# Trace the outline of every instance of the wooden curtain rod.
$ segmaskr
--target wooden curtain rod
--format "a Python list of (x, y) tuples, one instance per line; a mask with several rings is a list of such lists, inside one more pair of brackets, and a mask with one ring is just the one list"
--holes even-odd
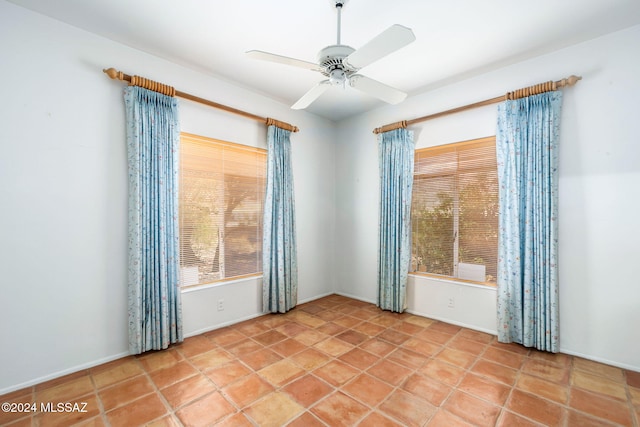
[(509, 100), (513, 100), (559, 89), (563, 87), (572, 86), (576, 84), (583, 77), (572, 75), (570, 77), (556, 81), (551, 81), (523, 88), (500, 96), (455, 108), (425, 116), (410, 120), (401, 121), (385, 125), (375, 129), (373, 132), (377, 134), (401, 128), (405, 128), (410, 125), (421, 122), (475, 108), (493, 104)]
[(124, 73), (113, 68), (102, 69), (110, 78), (129, 82), (130, 85), (138, 86), (170, 96), (176, 96), (219, 109), (235, 114), (264, 123), (268, 126), (273, 125), (292, 132), (298, 132), (299, 128), (290, 124), (270, 118), (266, 118), (237, 109), (205, 99), (183, 92), (179, 91), (172, 87), (144, 78), (137, 76), (131, 76)]

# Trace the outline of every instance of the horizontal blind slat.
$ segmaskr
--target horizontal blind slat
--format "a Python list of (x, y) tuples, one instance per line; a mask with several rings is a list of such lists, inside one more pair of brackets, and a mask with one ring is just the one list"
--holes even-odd
[(498, 190), (495, 148), (495, 136), (475, 140), (416, 150), (415, 156), (412, 210), (412, 271), (464, 278), (457, 271), (469, 271), (459, 268), (461, 263), (484, 267), (484, 277), (473, 279), (482, 282), (494, 283), (497, 269), (497, 219)]
[(243, 276), (258, 274), (262, 271), (262, 219), (266, 172), (266, 150), (236, 144), (183, 133), (181, 137), (180, 182), (180, 224), (182, 285), (194, 285)]

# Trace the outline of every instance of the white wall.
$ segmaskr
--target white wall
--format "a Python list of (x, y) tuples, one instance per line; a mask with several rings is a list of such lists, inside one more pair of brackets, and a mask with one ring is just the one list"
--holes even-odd
[[(334, 175), (335, 126), (330, 122), (205, 75), (184, 68), (7, 3), (0, 0), (0, 79), (3, 83), (3, 98), (0, 108), (0, 334), (0, 394), (121, 356), (127, 353), (126, 265), (127, 261), (127, 172), (124, 121), (123, 83), (110, 80), (101, 70), (111, 66), (176, 86), (180, 90), (263, 116), (270, 116), (299, 126), (302, 131), (292, 136), (298, 234), (300, 301), (308, 300), (333, 292)], [(185, 335), (191, 335), (261, 313), (260, 281), (256, 279), (183, 293)], [(251, 145), (265, 146), (266, 130), (262, 124), (187, 101), (180, 100), (181, 126), (183, 131)], [(225, 299), (225, 311), (218, 312), (214, 305), (219, 298)], [(308, 164), (322, 164), (323, 168), (309, 168)]]
[[(416, 96), (395, 107), (387, 107), (338, 123), (336, 207), (336, 283), (338, 292), (372, 302), (378, 297), (376, 288), (378, 191), (377, 141), (371, 131), (376, 127), (403, 119), (411, 119), (496, 96), (507, 91), (552, 79), (556, 80), (574, 74), (583, 75), (583, 80), (575, 87), (565, 90), (561, 125), (559, 233), (561, 351), (640, 371), (640, 341), (637, 328), (640, 323), (640, 276), (636, 268), (640, 252), (636, 243), (640, 232), (638, 213), (640, 209), (640, 146), (637, 99), (640, 95), (640, 54), (640, 25), (632, 28)], [(486, 331), (495, 332), (495, 289), (454, 284), (412, 276), (408, 286), (409, 311)], [(496, 106), (489, 106), (411, 126), (418, 148), (476, 138), (495, 134)], [(453, 310), (446, 307), (449, 297), (457, 299)]]

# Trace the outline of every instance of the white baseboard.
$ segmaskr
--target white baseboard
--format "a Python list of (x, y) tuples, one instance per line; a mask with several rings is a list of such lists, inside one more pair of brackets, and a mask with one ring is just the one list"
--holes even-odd
[[(497, 331), (483, 328), (473, 325), (455, 321), (452, 320), (429, 315), (413, 310), (404, 310), (408, 313), (419, 316), (429, 319), (440, 321), (451, 324), (486, 333), (493, 335), (497, 335)], [(361, 297), (342, 292), (336, 292), (336, 294), (376, 305), (376, 301), (369, 300)]]
[(326, 293), (316, 296), (302, 300), (298, 301), (297, 305), (298, 304), (302, 304), (316, 300), (332, 295), (337, 294), (334, 292), (330, 292)]
[(129, 352), (125, 352), (99, 359), (94, 361), (79, 365), (37, 378), (2, 389), (0, 389), (0, 395), (1, 395), (15, 391), (61, 377), (70, 374), (97, 366), (128, 356)]
[(265, 313), (258, 313), (254, 314), (218, 324), (203, 328), (190, 332), (184, 335), (184, 338), (187, 338), (199, 335), (208, 332), (232, 325), (264, 315)]
[(364, 302), (370, 303), (376, 305), (376, 301), (374, 300), (370, 300), (354, 295), (342, 292), (335, 292), (332, 294), (335, 294), (346, 297)]
[[(38, 384), (76, 372), (116, 360), (129, 355), (128, 351), (117, 354), (79, 365), (8, 387), (0, 390), (0, 395), (5, 394)], [(640, 372), (640, 366), (635, 366), (585, 354), (561, 347), (560, 352), (566, 354), (625, 369)], [(413, 310), (406, 310), (408, 313), (423, 317), (490, 334), (496, 335), (497, 331), (480, 328), (476, 326), (446, 319), (427, 315)], [(210, 327), (191, 332), (184, 337), (186, 338), (198, 335), (258, 317), (268, 313), (258, 313), (231, 321), (226, 322)], [(343, 292), (330, 292), (321, 295), (299, 301), (298, 304), (302, 304), (335, 294), (376, 305), (377, 302)]]
[[(6, 394), (15, 391), (38, 384), (86, 369), (101, 365), (129, 355), (127, 351), (83, 364), (59, 371), (2, 389), (0, 389), (0, 395)], [(257, 313), (251, 315), (205, 328), (190, 332), (184, 336), (186, 338), (198, 335), (238, 323), (258, 317), (268, 313)], [(328, 293), (298, 301), (298, 304), (302, 304), (334, 294), (333, 291)]]
[(449, 319), (443, 318), (436, 316), (428, 315), (424, 313), (418, 312), (414, 310), (406, 310), (406, 312), (429, 319), (435, 320), (454, 325), (477, 331), (485, 333), (492, 335), (497, 335), (497, 331), (484, 328), (474, 325)]
[(562, 353), (573, 356), (578, 357), (597, 362), (616, 367), (637, 372), (640, 372), (640, 366), (635, 366), (609, 360), (604, 358), (596, 357), (578, 352), (566, 349), (561, 347), (559, 351)]
[[(248, 316), (221, 323), (204, 328), (199, 329), (185, 334), (185, 338), (199, 335), (205, 333), (228, 326), (230, 326), (241, 322), (259, 317), (270, 313), (268, 312), (264, 312), (260, 313), (256, 313)], [(298, 301), (296, 305), (302, 304), (322, 298), (334, 294), (334, 292), (330, 292), (328, 293)]]

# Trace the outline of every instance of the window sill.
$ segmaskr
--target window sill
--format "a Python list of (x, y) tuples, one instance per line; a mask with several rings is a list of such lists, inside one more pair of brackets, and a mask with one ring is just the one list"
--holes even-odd
[(419, 278), (431, 280), (449, 284), (453, 284), (472, 287), (486, 289), (496, 289), (496, 284), (484, 282), (478, 282), (456, 278), (445, 277), (431, 274), (414, 272), (410, 272), (409, 275), (415, 278)]
[(228, 279), (225, 279), (210, 283), (205, 284), (193, 285), (186, 287), (180, 287), (181, 293), (187, 293), (212, 288), (224, 286), (231, 285), (251, 280), (262, 279), (263, 275), (261, 274), (254, 274), (252, 275), (240, 276)]

